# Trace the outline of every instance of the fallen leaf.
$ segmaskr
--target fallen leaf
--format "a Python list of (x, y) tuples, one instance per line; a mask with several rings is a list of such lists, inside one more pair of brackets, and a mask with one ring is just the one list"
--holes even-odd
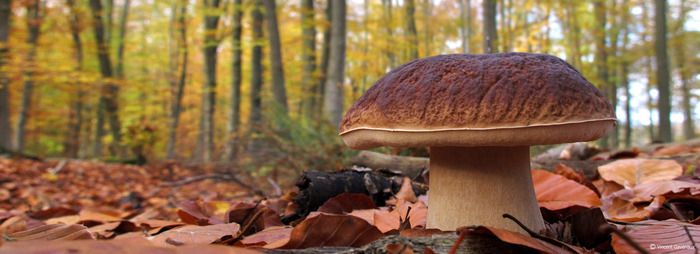
[(188, 224), (199, 225), (203, 225), (220, 224), (224, 222), (220, 219), (215, 217), (211, 214), (206, 211), (202, 206), (195, 201), (183, 201), (178, 205), (178, 209), (177, 213), (181, 220)]
[(7, 234), (3, 237), (10, 241), (18, 241), (41, 240), (69, 240), (92, 239), (92, 237), (85, 226), (74, 224), (70, 225), (60, 224), (52, 224), (50, 225), (46, 225), (18, 232)]
[(257, 232), (269, 227), (278, 226), (284, 226), (280, 219), (280, 216), (273, 210), (262, 204), (257, 204), (245, 202), (234, 202), (228, 211), (225, 216), (227, 223), (237, 223), (241, 225), (250, 225), (246, 231), (241, 234), (248, 235)]
[(371, 225), (364, 220), (354, 216), (346, 215), (328, 214), (315, 212), (311, 214), (293, 229), (289, 238), (280, 240), (272, 243), (265, 246), (265, 248), (276, 249), (294, 249), (329, 246), (345, 246), (358, 247), (369, 243), (382, 237), (383, 235), (377, 228)]
[[(641, 247), (652, 253), (696, 253), (700, 245), (696, 244), (700, 241), (700, 226), (673, 220), (668, 220), (664, 221), (644, 221), (624, 226), (625, 234)], [(612, 246), (616, 253), (638, 253), (635, 249), (624, 240), (617, 235), (613, 233), (612, 242)]]
[(400, 190), (395, 195), (397, 199), (402, 200), (402, 199), (409, 202), (416, 202), (417, 198), (415, 193), (413, 189), (412, 180), (408, 177), (404, 177), (402, 183)]
[(544, 170), (532, 170), (533, 183), (538, 202), (540, 206), (553, 211), (559, 210), (575, 206), (579, 206), (587, 208), (598, 207), (602, 204), (596, 193), (587, 187), (558, 174), (554, 174)]
[[(551, 244), (538, 239), (533, 238), (519, 233), (497, 228), (482, 226), (475, 227), (471, 227), (467, 228), (467, 232), (471, 234), (487, 234), (495, 236), (502, 241), (508, 243), (527, 247), (541, 252), (542, 253), (567, 253), (566, 250)], [(583, 253), (582, 249), (579, 253)]]
[(327, 200), (318, 210), (319, 212), (328, 213), (340, 214), (353, 212), (351, 211), (355, 210), (368, 209), (372, 209), (377, 208), (373, 201), (368, 195), (361, 193), (343, 193)]
[(671, 156), (684, 154), (691, 153), (693, 152), (693, 148), (689, 146), (681, 144), (676, 144), (668, 146), (662, 147), (657, 150), (653, 152), (653, 156), (657, 157), (662, 156)]
[(598, 171), (602, 179), (615, 182), (628, 188), (641, 184), (655, 181), (670, 180), (683, 174), (682, 166), (675, 161), (671, 160), (649, 159), (636, 159), (625, 159), (619, 160), (603, 165), (598, 168)]
[(154, 253), (173, 254), (186, 254), (190, 253), (205, 254), (261, 254), (262, 252), (248, 249), (217, 245), (204, 245), (198, 244), (175, 247), (166, 246), (168, 247), (155, 246), (152, 242), (140, 237), (134, 237), (107, 241), (59, 241), (43, 242), (40, 244), (31, 241), (25, 242), (13, 242), (7, 243), (0, 248), (0, 254), (34, 254), (57, 253), (89, 253), (112, 254), (150, 254)]
[(154, 244), (160, 246), (192, 244), (210, 244), (226, 236), (234, 236), (239, 233), (240, 227), (237, 223), (229, 223), (227, 224), (221, 224), (202, 226), (188, 225), (169, 230), (157, 235), (153, 240)]
[(246, 247), (257, 246), (263, 246), (270, 243), (289, 238), (293, 229), (292, 227), (286, 226), (276, 226), (274, 227), (270, 227), (249, 236), (244, 237), (239, 243)]

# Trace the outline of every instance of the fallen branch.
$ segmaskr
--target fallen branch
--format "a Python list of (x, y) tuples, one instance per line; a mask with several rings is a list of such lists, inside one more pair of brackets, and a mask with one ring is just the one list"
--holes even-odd
[(351, 163), (355, 165), (367, 167), (373, 169), (385, 169), (398, 171), (415, 180), (417, 176), (420, 176), (423, 171), (429, 167), (429, 158), (404, 156), (388, 155), (370, 151), (361, 151), (359, 154), (351, 159)]

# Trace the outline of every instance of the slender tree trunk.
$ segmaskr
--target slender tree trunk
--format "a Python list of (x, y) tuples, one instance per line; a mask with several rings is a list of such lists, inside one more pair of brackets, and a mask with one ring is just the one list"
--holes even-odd
[[(430, 22), (432, 15), (432, 0), (423, 0), (423, 18), (424, 40), (424, 56), (432, 56), (432, 40), (433, 40), (431, 31)], [(365, 12), (368, 13), (370, 12)]]
[(406, 35), (406, 40), (408, 44), (407, 51), (407, 57), (406, 61), (410, 61), (419, 57), (418, 46), (418, 37), (416, 25), (415, 20), (415, 0), (404, 0), (405, 7), (405, 13)]
[[(370, 45), (369, 38), (370, 33), (369, 28), (369, 15), (364, 15), (363, 26), (363, 34), (362, 38), (363, 38), (362, 48), (364, 59), (369, 59), (369, 49)], [(364, 75), (362, 75), (361, 82), (360, 93), (364, 93), (367, 89), (369, 73), (370, 73), (368, 61), (362, 61), (362, 68)], [(364, 0), (363, 5), (364, 13), (370, 13), (370, 5), (369, 0)], [(352, 100), (354, 101), (358, 99), (358, 97), (353, 97)], [(425, 42), (428, 43), (428, 41)]]
[(247, 150), (251, 153), (257, 153), (259, 149), (259, 142), (257, 137), (262, 121), (262, 108), (261, 93), (263, 80), (262, 73), (263, 72), (262, 63), (263, 51), (262, 53), (263, 33), (263, 16), (262, 9), (264, 8), (261, 1), (256, 1), (252, 11), (252, 27), (253, 45), (251, 57), (251, 80), (250, 101), (249, 128), (250, 144)]
[(263, 0), (265, 7), (265, 13), (267, 21), (268, 39), (270, 50), (270, 54), (271, 72), (273, 80), (273, 93), (276, 101), (283, 111), (285, 115), (288, 115), (288, 110), (287, 95), (285, 85), (285, 81), (283, 65), (281, 48), (280, 35), (278, 29), (278, 24), (276, 12), (276, 5), (275, 0)]
[[(649, 138), (649, 142), (653, 143), (657, 141), (655, 128), (654, 124), (653, 111), (655, 104), (651, 95), (651, 91), (654, 87), (655, 82), (655, 78), (653, 68), (653, 60), (650, 53), (654, 51), (650, 48), (645, 48), (645, 68), (647, 79), (646, 95), (647, 99), (646, 104), (648, 110), (649, 116), (649, 126), (648, 130)], [(651, 39), (649, 39), (650, 35), (645, 31), (649, 31), (653, 30), (651, 25), (650, 10), (649, 10), (646, 2), (641, 4), (642, 12), (642, 19), (643, 25), (645, 32), (642, 32), (641, 40), (647, 45), (651, 45), (652, 43)]]
[[(324, 16), (328, 25), (324, 26), (323, 35), (323, 41), (320, 64), (318, 72), (320, 77), (316, 92), (315, 90), (315, 98), (313, 108), (318, 109), (315, 113), (315, 118), (320, 119), (323, 114), (322, 110), (323, 106), (325, 91), (325, 84), (327, 79), (328, 65), (330, 53), (331, 29), (331, 15), (333, 0), (327, 0), (325, 8), (325, 14)], [(317, 122), (320, 123), (321, 121)]]
[(460, 9), (461, 25), (460, 30), (462, 38), (462, 53), (470, 53), (471, 47), (470, 48), (471, 32), (471, 0), (459, 0)]
[(496, 10), (497, 0), (484, 0), (482, 8), (483, 14), (483, 45), (484, 53), (493, 53), (497, 52), (497, 39), (496, 16)]
[(629, 68), (630, 62), (629, 57), (630, 23), (629, 0), (624, 0), (621, 8), (622, 12), (621, 25), (623, 27), (622, 34), (622, 42), (620, 50), (619, 73), (620, 73), (621, 83), (624, 88), (625, 96), (625, 106), (624, 104), (625, 112), (625, 147), (628, 148), (632, 146), (632, 126), (631, 96), (629, 77)]
[(396, 65), (396, 57), (393, 51), (394, 44), (393, 33), (393, 5), (392, 0), (382, 0), (384, 25), (383, 26), (385, 29), (387, 46), (385, 50), (386, 57), (388, 60), (388, 68), (393, 69)]
[(675, 23), (674, 30), (675, 37), (674, 46), (673, 46), (678, 73), (681, 84), (682, 106), (684, 118), (683, 125), (683, 130), (684, 138), (687, 140), (695, 138), (695, 130), (693, 114), (693, 109), (691, 103), (691, 97), (693, 96), (690, 90), (692, 75), (688, 66), (686, 66), (686, 55), (685, 46), (686, 48), (685, 33), (683, 30), (687, 14), (686, 1), (681, 0), (679, 6), (679, 17)]
[(214, 116), (216, 103), (217, 65), (218, 38), (216, 38), (220, 16), (217, 12), (219, 11), (221, 0), (205, 0), (205, 7), (209, 14), (205, 16), (204, 43), (204, 50), (205, 71), (206, 83), (203, 89), (202, 114), (200, 128), (200, 142), (201, 159), (205, 162), (211, 161), (214, 145), (213, 141), (214, 123)]
[(302, 0), (301, 18), (302, 34), (303, 45), (302, 46), (302, 59), (303, 63), (302, 76), (302, 83), (304, 91), (308, 97), (302, 98), (303, 102), (302, 101), (304, 115), (311, 120), (315, 116), (314, 103), (318, 98), (317, 92), (319, 84), (317, 81), (316, 68), (316, 33), (314, 17), (314, 0)]
[[(92, 23), (94, 31), (95, 40), (97, 44), (97, 51), (100, 68), (100, 72), (103, 79), (103, 84), (101, 88), (100, 107), (98, 114), (98, 134), (97, 138), (101, 140), (100, 130), (104, 120), (101, 119), (107, 118), (113, 138), (113, 142), (118, 145), (121, 143), (121, 126), (118, 114), (118, 95), (119, 93), (118, 86), (111, 81), (113, 77), (112, 66), (109, 51), (105, 37), (104, 21), (102, 15), (102, 5), (100, 0), (90, 0), (90, 5), (92, 12)], [(100, 151), (97, 151), (99, 156)], [(105, 114), (101, 117), (99, 116)]]
[(41, 0), (31, 0), (27, 6), (27, 21), (28, 33), (27, 42), (30, 46), (26, 61), (29, 67), (25, 68), (23, 73), (24, 79), (24, 83), (19, 115), (16, 128), (15, 145), (16, 151), (23, 152), (25, 143), (25, 129), (28, 121), (30, 108), (32, 104), (32, 98), (35, 74), (37, 66), (35, 60), (41, 23), (41, 11), (42, 5)]
[[(69, 114), (69, 132), (64, 143), (64, 155), (70, 157), (74, 158), (78, 157), (81, 143), (81, 133), (83, 121), (82, 113), (83, 109), (84, 90), (80, 81), (76, 81), (75, 86), (75, 93), (71, 98), (71, 111)], [(81, 23), (75, 4), (75, 0), (68, 0), (66, 1), (70, 11), (69, 24), (72, 40), (74, 45), (75, 55), (74, 55), (76, 63), (75, 72), (79, 74), (83, 71), (83, 55), (84, 55), (81, 37), (80, 36), (80, 23)]]
[[(179, 124), (181, 109), (181, 102), (184, 95), (184, 89), (187, 77), (188, 57), (189, 53), (187, 39), (187, 25), (186, 21), (188, 0), (179, 0), (179, 11), (172, 14), (178, 17), (175, 26), (177, 27), (178, 35), (176, 46), (175, 59), (173, 59), (176, 68), (172, 71), (180, 70), (177, 78), (172, 78), (173, 82), (171, 84), (173, 98), (170, 113), (170, 117), (169, 136), (167, 146), (167, 159), (175, 159), (175, 149), (177, 142), (177, 131)], [(176, 75), (174, 72), (173, 77)]]
[(655, 0), (655, 44), (657, 75), (657, 85), (659, 92), (658, 108), (659, 116), (659, 132), (658, 137), (663, 142), (673, 142), (672, 129), (670, 120), (671, 106), (670, 74), (669, 67), (669, 63), (667, 51), (667, 17), (666, 19), (667, 4), (667, 0)]
[[(597, 78), (600, 86), (605, 92), (609, 101), (615, 103), (616, 93), (614, 87), (609, 80), (609, 76), (607, 62), (607, 54), (606, 29), (607, 21), (606, 8), (604, 0), (596, 0), (594, 3), (594, 11), (596, 24), (595, 25), (596, 29), (594, 33), (595, 41), (595, 62)], [(610, 147), (610, 135), (614, 135), (614, 132), (602, 138), (600, 143), (602, 147), (606, 148)]]
[(124, 0), (123, 6), (121, 11), (119, 23), (119, 28), (117, 42), (117, 54), (115, 74), (118, 79), (122, 80), (125, 78), (124, 73), (124, 53), (126, 34), (126, 25), (128, 21), (128, 17), (130, 6), (130, 0)]
[(11, 149), (11, 132), (10, 121), (9, 98), (9, 78), (5, 69), (5, 65), (7, 61), (9, 48), (8, 42), (10, 31), (10, 24), (12, 13), (11, 7), (12, 5), (12, 0), (0, 0), (0, 150)]
[(325, 116), (333, 125), (338, 126), (342, 117), (343, 109), (343, 87), (345, 56), (346, 34), (346, 0), (338, 0), (334, 2), (332, 10), (332, 26), (329, 65), (326, 84), (324, 100), (324, 106)]
[(243, 5), (242, 0), (235, 0), (233, 4), (232, 25), (232, 74), (231, 89), (231, 109), (228, 126), (229, 137), (229, 141), (226, 152), (226, 158), (230, 161), (234, 160), (238, 153), (238, 146), (240, 123), (241, 116), (240, 115), (241, 94), (242, 74), (242, 30), (243, 26), (242, 22), (243, 14)]

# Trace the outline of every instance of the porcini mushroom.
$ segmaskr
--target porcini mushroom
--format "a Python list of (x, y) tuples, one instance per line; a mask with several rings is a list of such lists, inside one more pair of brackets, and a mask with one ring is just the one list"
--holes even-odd
[(348, 146), (355, 149), (367, 149), (381, 146), (402, 147), (430, 147), (430, 161), (428, 227), (454, 231), (459, 226), (484, 225), (523, 232), (515, 223), (502, 217), (507, 212), (535, 231), (543, 229), (544, 224), (535, 195), (531, 176), (529, 145), (552, 144), (595, 140), (602, 136), (615, 125), (615, 115), (612, 107), (603, 94), (570, 65), (557, 57), (541, 54), (519, 53), (483, 55), (443, 55), (414, 60), (391, 71), (374, 84), (347, 112), (340, 125), (340, 135)]

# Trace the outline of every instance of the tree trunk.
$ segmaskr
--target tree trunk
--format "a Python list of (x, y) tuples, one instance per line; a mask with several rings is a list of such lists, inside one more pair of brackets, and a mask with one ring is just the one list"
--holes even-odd
[(416, 25), (415, 20), (415, 0), (405, 0), (404, 5), (405, 3), (406, 36), (406, 40), (408, 44), (407, 53), (407, 58), (405, 62), (415, 59), (419, 58), (418, 47), (418, 38)]
[(27, 42), (30, 48), (26, 58), (27, 68), (24, 68), (23, 77), (24, 75), (24, 83), (22, 96), (19, 115), (16, 128), (15, 145), (15, 150), (21, 153), (24, 151), (25, 139), (25, 130), (29, 115), (29, 111), (32, 104), (32, 98), (34, 82), (34, 76), (37, 66), (35, 60), (41, 23), (41, 12), (42, 4), (41, 0), (32, 0), (27, 3), (27, 21), (28, 33)]
[[(64, 142), (64, 155), (68, 157), (74, 158), (78, 157), (81, 143), (81, 133), (83, 121), (82, 113), (83, 109), (84, 90), (80, 81), (75, 81), (75, 94), (71, 96), (71, 110), (69, 114), (69, 132)], [(81, 23), (75, 4), (75, 0), (68, 0), (66, 1), (70, 11), (69, 24), (72, 40), (74, 45), (76, 66), (74, 71), (79, 75), (83, 69), (83, 55), (84, 55), (81, 37), (80, 36), (80, 23)]]
[(483, 14), (483, 47), (484, 53), (497, 53), (497, 39), (496, 16), (496, 10), (497, 0), (484, 0), (482, 8)]
[(186, 21), (188, 0), (179, 0), (179, 13), (173, 12), (173, 16), (177, 16), (177, 20), (175, 24), (178, 30), (175, 59), (171, 60), (175, 62), (175, 67), (174, 71), (180, 70), (177, 79), (174, 78), (176, 74), (172, 74), (173, 76), (171, 85), (173, 100), (171, 105), (170, 118), (169, 134), (167, 146), (167, 159), (175, 159), (175, 147), (177, 143), (177, 131), (179, 124), (181, 109), (181, 102), (184, 95), (184, 89), (187, 77), (188, 57), (189, 53), (187, 39), (187, 23)]
[(314, 0), (302, 0), (301, 15), (302, 37), (303, 42), (302, 49), (302, 59), (303, 63), (302, 76), (302, 85), (307, 97), (302, 98), (302, 111), (307, 118), (312, 119), (316, 116), (314, 112), (315, 103), (313, 102), (318, 100), (318, 92), (319, 83), (317, 82), (316, 67), (316, 33), (314, 17)]
[(328, 121), (334, 125), (338, 126), (342, 117), (343, 111), (343, 87), (345, 56), (346, 34), (346, 0), (339, 0), (334, 2), (332, 10), (331, 47), (330, 52), (328, 74), (328, 79), (325, 84), (324, 107), (325, 116)]
[(249, 153), (255, 153), (259, 150), (258, 138), (259, 130), (262, 120), (262, 109), (261, 94), (263, 79), (262, 74), (263, 70), (262, 65), (262, 46), (261, 42), (264, 40), (262, 27), (263, 19), (262, 9), (264, 8), (261, 1), (256, 1), (252, 11), (252, 28), (253, 46), (251, 56), (251, 83), (250, 98), (249, 131), (249, 135), (250, 143), (248, 149)]
[(469, 53), (471, 49), (470, 45), (471, 35), (471, 0), (459, 0), (460, 9), (461, 25), (460, 29), (462, 42), (462, 53)]
[(270, 50), (270, 60), (271, 66), (270, 66), (273, 82), (273, 93), (276, 102), (284, 114), (288, 116), (288, 107), (286, 90), (281, 48), (280, 35), (278, 29), (278, 24), (276, 12), (276, 5), (275, 0), (263, 0), (265, 7), (265, 13), (267, 21), (268, 39)]
[(622, 12), (622, 16), (621, 25), (623, 26), (622, 41), (620, 52), (619, 71), (620, 73), (621, 83), (624, 88), (625, 96), (625, 106), (624, 104), (625, 112), (625, 147), (630, 148), (632, 144), (631, 98), (630, 84), (629, 79), (629, 67), (630, 63), (629, 56), (630, 23), (630, 19), (629, 2), (625, 0), (621, 8)]
[(657, 85), (659, 92), (658, 108), (659, 118), (658, 138), (663, 142), (672, 142), (673, 140), (670, 118), (671, 108), (670, 98), (671, 100), (670, 80), (669, 61), (667, 51), (667, 17), (666, 19), (667, 4), (667, 0), (655, 0), (655, 41)]
[(216, 37), (220, 15), (218, 11), (220, 7), (220, 0), (205, 0), (205, 8), (209, 14), (205, 16), (204, 43), (204, 55), (206, 83), (203, 89), (202, 106), (202, 114), (200, 126), (199, 141), (200, 146), (201, 158), (205, 163), (211, 160), (214, 146), (213, 142), (214, 122), (214, 116), (216, 101), (216, 79), (218, 40)]
[[(653, 68), (652, 55), (645, 55), (645, 68), (647, 79), (646, 95), (647, 99), (646, 104), (648, 110), (649, 116), (649, 129), (648, 127), (649, 141), (650, 143), (654, 143), (657, 141), (655, 128), (654, 123), (653, 115), (654, 103), (653, 98), (651, 95), (651, 91), (655, 82)], [(645, 31), (649, 31), (653, 29), (651, 27), (650, 12), (647, 7), (647, 2), (641, 4), (642, 10), (642, 18), (644, 25)], [(652, 43), (649, 40), (647, 32), (642, 32), (642, 41), (648, 45)], [(644, 53), (651, 53), (653, 50), (647, 48)]]
[(6, 150), (11, 148), (11, 132), (10, 121), (9, 98), (9, 77), (4, 67), (7, 61), (9, 48), (8, 41), (10, 30), (12, 12), (11, 8), (12, 4), (12, 0), (0, 0), (0, 150)]
[(117, 78), (123, 81), (124, 77), (124, 53), (126, 34), (126, 25), (128, 21), (128, 17), (130, 5), (130, 0), (124, 0), (121, 14), (119, 22), (119, 28), (117, 46), (117, 54), (115, 74)]
[[(117, 85), (111, 80), (113, 77), (112, 66), (109, 51), (105, 37), (104, 21), (102, 15), (102, 4), (100, 0), (91, 0), (90, 5), (92, 12), (92, 23), (94, 31), (95, 40), (97, 44), (97, 52), (101, 75), (103, 79), (102, 83), (100, 99), (100, 106), (98, 110), (98, 124), (97, 128), (98, 136), (98, 141), (101, 137), (100, 132), (105, 116), (107, 118), (113, 138), (113, 142), (118, 145), (121, 143), (121, 126), (118, 114), (118, 98), (119, 90)], [(99, 156), (100, 151), (97, 151)]]
[(241, 92), (242, 74), (242, 42), (241, 38), (242, 34), (242, 29), (243, 5), (242, 0), (235, 0), (233, 8), (232, 21), (232, 70), (231, 93), (231, 109), (228, 126), (229, 140), (226, 150), (225, 158), (231, 162), (237, 155), (238, 149), (239, 129), (241, 116), (240, 115)]
[(432, 0), (423, 0), (423, 18), (424, 40), (424, 56), (432, 56), (431, 50), (432, 44), (432, 40), (433, 40), (430, 26), (430, 22), (432, 15)]
[(385, 50), (386, 57), (388, 61), (388, 69), (393, 69), (396, 65), (396, 57), (393, 51), (394, 44), (393, 35), (393, 5), (392, 0), (382, 0), (384, 25), (386, 36), (386, 43), (388, 44)]
[[(595, 41), (595, 62), (598, 84), (605, 92), (609, 101), (614, 102), (616, 94), (612, 84), (609, 82), (609, 78), (607, 62), (607, 56), (606, 29), (607, 19), (605, 2), (602, 0), (596, 0), (594, 3), (594, 11), (596, 24), (595, 25), (596, 29), (594, 33)], [(609, 134), (600, 140), (600, 144), (604, 149), (610, 147), (610, 135), (614, 134)]]
[(679, 16), (675, 24), (674, 32), (675, 36), (674, 46), (672, 47), (674, 50), (676, 63), (681, 84), (682, 102), (682, 106), (684, 118), (683, 125), (683, 130), (684, 138), (687, 140), (695, 138), (695, 130), (693, 116), (693, 109), (691, 103), (691, 97), (693, 96), (690, 90), (692, 74), (688, 66), (686, 66), (685, 35), (683, 29), (688, 11), (685, 5), (686, 1), (681, 0), (679, 6)]
[(319, 76), (318, 83), (315, 91), (315, 95), (313, 108), (316, 109), (314, 117), (319, 120), (318, 123), (322, 122), (320, 121), (321, 117), (323, 114), (323, 104), (325, 92), (325, 84), (327, 79), (328, 65), (329, 58), (330, 54), (331, 20), (332, 3), (335, 2), (332, 0), (327, 0), (325, 8), (325, 13), (324, 17), (327, 25), (323, 29), (323, 40), (319, 70), (317, 72)]

